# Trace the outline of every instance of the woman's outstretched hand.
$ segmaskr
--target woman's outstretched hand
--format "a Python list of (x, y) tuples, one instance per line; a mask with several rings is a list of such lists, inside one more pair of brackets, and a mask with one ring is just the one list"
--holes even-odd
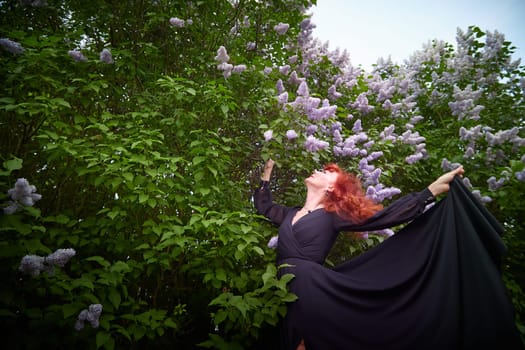
[(271, 174), (275, 163), (272, 159), (268, 159), (265, 164), (262, 176), (261, 175), (261, 180), (266, 181), (270, 181)]
[(450, 189), (450, 183), (456, 175), (462, 176), (464, 172), (463, 166), (461, 166), (451, 171), (446, 173), (441, 176), (428, 186), (428, 188), (432, 193), (434, 197), (446, 192)]

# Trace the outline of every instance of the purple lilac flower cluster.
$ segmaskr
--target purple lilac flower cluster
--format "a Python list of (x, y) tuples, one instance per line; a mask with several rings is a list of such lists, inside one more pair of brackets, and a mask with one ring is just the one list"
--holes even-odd
[(453, 115), (458, 117), (459, 120), (466, 119), (477, 120), (481, 119), (479, 115), (485, 107), (481, 105), (476, 105), (476, 101), (480, 98), (481, 94), (480, 90), (474, 91), (469, 84), (465, 89), (461, 90), (459, 87), (455, 86), (454, 89), (454, 97), (455, 101), (448, 103)]
[(56, 266), (63, 267), (76, 253), (75, 249), (70, 248), (65, 249), (59, 249), (45, 257), (34, 255), (27, 255), (22, 258), (19, 268), (20, 272), (33, 276), (37, 276), (43, 272), (47, 272), (50, 276), (54, 274), (54, 270)]
[(278, 236), (273, 236), (268, 242), (267, 246), (272, 249), (276, 249), (278, 245)]
[(87, 57), (79, 50), (70, 50), (69, 49), (68, 54), (74, 61), (79, 62), (84, 62), (88, 61)]
[(289, 28), (289, 24), (280, 22), (280, 23), (274, 26), (274, 30), (280, 35), (283, 35), (287, 32)]
[(8, 194), (12, 200), (9, 203), (8, 207), (3, 209), (4, 214), (9, 215), (13, 214), (24, 206), (32, 206), (43, 197), (40, 194), (36, 193), (36, 188), (34, 185), (30, 185), (28, 181), (24, 178), (19, 178), (16, 182), (13, 188), (8, 190)]
[(99, 58), (100, 56), (100, 61), (105, 63), (108, 64), (113, 64), (114, 62), (110, 49), (104, 48), (100, 53)]
[(0, 46), (1, 46), (6, 50), (13, 54), (18, 55), (22, 54), (26, 51), (25, 50), (20, 43), (11, 40), (7, 38), (0, 38)]
[(243, 72), (247, 69), (246, 65), (242, 64), (238, 65), (234, 65), (229, 63), (230, 57), (227, 52), (226, 48), (224, 46), (220, 46), (214, 59), (218, 62), (217, 69), (223, 71), (224, 78), (229, 78), (233, 72), (234, 73), (239, 74)]
[(98, 328), (100, 324), (100, 318), (103, 308), (102, 304), (91, 304), (87, 309), (83, 309), (79, 314), (75, 326), (75, 330), (79, 331), (83, 329), (86, 321), (90, 323), (93, 328)]
[(172, 17), (171, 19), (170, 17), (169, 23), (174, 27), (181, 28), (193, 24), (193, 20), (191, 19), (184, 20), (177, 17)]

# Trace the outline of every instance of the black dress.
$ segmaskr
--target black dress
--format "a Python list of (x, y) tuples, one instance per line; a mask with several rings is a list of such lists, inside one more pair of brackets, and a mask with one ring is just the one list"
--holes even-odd
[[(321, 208), (300, 218), (292, 226), (292, 219), (299, 209), (274, 204), (267, 182), (254, 192), (256, 210), (279, 226), (279, 239), (277, 251), (277, 264), (291, 265), (280, 270), (281, 274), (288, 273), (295, 275), (289, 285), (290, 290), (298, 296), (298, 300), (289, 305), (286, 317), (281, 322), (282, 350), (295, 349), (302, 338), (307, 350), (370, 349), (392, 350), (473, 349), (524, 349), (514, 321), (514, 311), (501, 277), (499, 266), (501, 258), (506, 249), (501, 240), (502, 227), (464, 186), (459, 178), (454, 178), (448, 195), (423, 214), (424, 209), (431, 194), (428, 189), (402, 197), (363, 223), (355, 224)], [(371, 231), (393, 226), (413, 220), (396, 234), (370, 250), (332, 269), (322, 265), (340, 231)]]

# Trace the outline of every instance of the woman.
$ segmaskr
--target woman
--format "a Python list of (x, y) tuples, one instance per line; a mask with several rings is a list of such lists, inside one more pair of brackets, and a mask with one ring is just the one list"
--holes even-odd
[[(462, 221), (451, 219), (449, 206), (436, 204), (439, 210), (429, 210), (435, 214), (421, 215), (428, 204), (434, 201), (436, 196), (448, 191), (454, 178), (464, 173), (462, 166), (443, 175), (421, 192), (409, 194), (383, 209), (365, 196), (357, 178), (343, 171), (336, 164), (330, 164), (321, 171), (316, 171), (304, 181), (308, 192), (303, 207), (286, 207), (273, 203), (268, 183), (275, 163), (270, 159), (265, 166), (260, 187), (254, 192), (254, 200), (257, 211), (279, 226), (277, 261), (281, 274), (290, 273), (295, 276), (289, 284), (290, 291), (298, 296), (298, 300), (289, 305), (287, 314), (281, 323), (281, 345), (282, 349), (415, 349), (469, 349), (476, 341), (470, 325), (479, 321), (480, 316), (460, 313), (465, 303), (472, 303), (462, 294), (471, 287), (461, 285), (465, 279), (485, 285), (485, 277), (475, 278), (461, 275), (464, 271), (458, 265), (458, 245), (448, 234), (459, 241), (464, 239), (455, 231), (462, 231)], [(322, 265), (340, 231), (374, 231), (394, 226), (413, 221), (397, 234), (360, 256), (331, 270)], [(480, 345), (486, 345), (493, 340), (501, 346), (501, 336), (510, 339), (511, 348), (521, 348), (518, 334), (513, 323), (512, 309), (492, 257), (489, 253), (485, 269), (491, 279), (490, 293), (467, 311), (480, 307), (489, 299), (492, 304), (496, 300), (493, 313), (502, 314), (501, 320), (489, 314), (486, 322), (493, 329), (493, 319), (503, 325), (491, 339), (482, 339)], [(485, 331), (481, 325), (474, 327), (474, 331)], [(449, 228), (450, 221), (457, 222), (453, 228)]]

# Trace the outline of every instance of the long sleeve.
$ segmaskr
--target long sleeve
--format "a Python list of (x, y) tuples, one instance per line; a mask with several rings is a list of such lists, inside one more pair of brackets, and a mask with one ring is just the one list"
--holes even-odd
[(387, 207), (381, 210), (365, 221), (360, 223), (355, 223), (338, 217), (335, 221), (335, 228), (339, 231), (369, 231), (378, 230), (391, 227), (411, 221), (421, 214), (422, 214), (426, 206), (435, 200), (428, 187), (422, 191), (411, 193), (397, 200)]
[(268, 181), (261, 181), (260, 185), (254, 192), (253, 199), (254, 197), (254, 204), (258, 214), (263, 215), (269, 219), (275, 224), (280, 225), (288, 213), (292, 208), (280, 205), (273, 203), (272, 197)]

